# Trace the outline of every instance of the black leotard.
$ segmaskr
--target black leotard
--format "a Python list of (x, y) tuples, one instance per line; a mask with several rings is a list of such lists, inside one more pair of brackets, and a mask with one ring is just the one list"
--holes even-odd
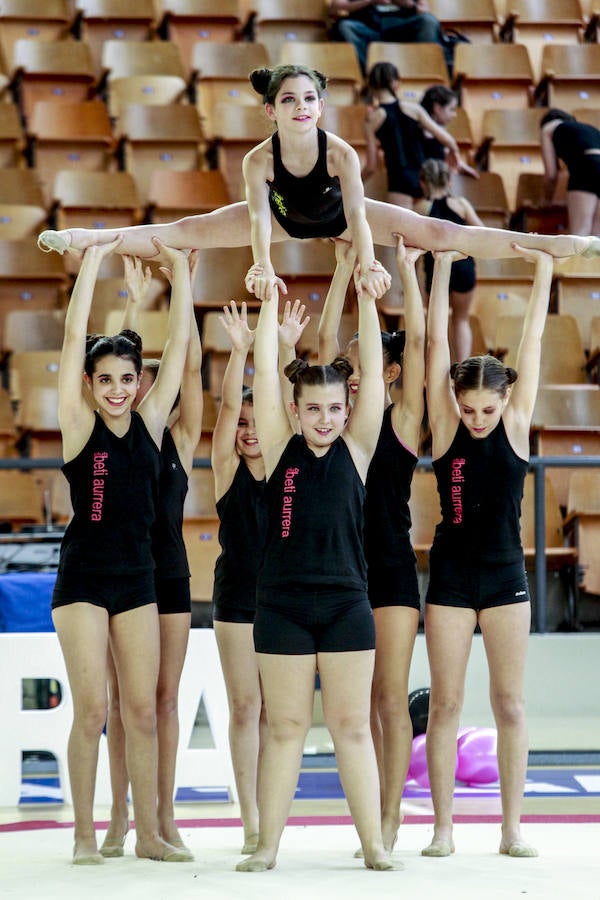
[(158, 576), (165, 578), (184, 578), (190, 576), (186, 550), (182, 534), (184, 500), (188, 490), (188, 477), (181, 464), (175, 443), (169, 429), (165, 429), (161, 449), (161, 465), (156, 519), (152, 531), (152, 546)]
[[(455, 291), (459, 293), (467, 293), (475, 288), (476, 280), (476, 270), (474, 258), (470, 256), (452, 263), (449, 287), (451, 291)], [(448, 203), (448, 197), (433, 199), (428, 216), (453, 222), (464, 225), (465, 221), (462, 217), (452, 210)], [(426, 253), (423, 258), (426, 277), (426, 289), (429, 294), (432, 282), (434, 263), (432, 253)]]
[(422, 145), (423, 137), (422, 131), (417, 121), (402, 111), (398, 100), (380, 105), (386, 114), (385, 120), (376, 132), (376, 136), (380, 143), (383, 151), (388, 179), (388, 191), (406, 194), (415, 198), (424, 196), (419, 181), (419, 173), (421, 165), (425, 158)]

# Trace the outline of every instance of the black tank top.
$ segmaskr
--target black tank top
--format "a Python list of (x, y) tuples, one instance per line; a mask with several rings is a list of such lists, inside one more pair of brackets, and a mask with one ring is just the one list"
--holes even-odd
[(566, 121), (557, 126), (552, 134), (552, 142), (558, 157), (564, 162), (570, 173), (575, 170), (580, 160), (581, 155), (588, 149), (600, 149), (600, 130), (589, 124), (581, 122), (572, 122)]
[(448, 451), (433, 463), (441, 503), (442, 521), (436, 528), (434, 547), (451, 554), (459, 560), (471, 564), (481, 561), (488, 563), (510, 563), (523, 558), (520, 534), (520, 518), (524, 481), (528, 468), (528, 462), (517, 455), (509, 443), (502, 418), (498, 424), (489, 436), (481, 439), (472, 438), (463, 422), (459, 423), (456, 434)]
[(383, 149), (386, 168), (390, 174), (399, 168), (419, 169), (424, 159), (422, 144), (423, 137), (421, 129), (417, 121), (403, 112), (397, 100), (380, 105), (386, 114), (386, 119), (375, 133)]
[(402, 444), (392, 426), (393, 403), (384, 412), (382, 427), (375, 452), (369, 468), (366, 482), (365, 519), (365, 549), (368, 567), (387, 568), (405, 564), (407, 557), (412, 555), (409, 533), (411, 525), (409, 502), (412, 478), (418, 458)]
[(254, 478), (243, 459), (238, 466), (231, 485), (225, 494), (218, 500), (216, 507), (220, 522), (219, 539), (222, 550), (215, 564), (213, 602), (253, 608), (256, 602), (256, 582), (258, 570), (262, 560), (267, 527), (266, 480)]
[(318, 158), (313, 170), (305, 177), (295, 177), (286, 170), (282, 163), (279, 137), (276, 131), (272, 136), (273, 160), (273, 181), (269, 183), (269, 204), (275, 218), (292, 238), (336, 237), (343, 233), (347, 226), (342, 203), (342, 196), (339, 178), (330, 176), (327, 170), (327, 135), (322, 129), (318, 129)]
[(263, 565), (259, 573), (259, 587), (295, 589), (299, 586), (332, 587), (336, 589), (366, 590), (366, 564), (364, 550), (363, 506), (366, 492), (343, 437), (338, 438), (323, 457), (318, 457), (308, 448), (303, 435), (294, 435), (288, 443), (279, 462), (267, 483), (267, 496), (269, 519), (267, 539)]
[(188, 476), (181, 464), (175, 443), (170, 430), (165, 428), (161, 449), (158, 500), (156, 519), (152, 529), (152, 546), (156, 567), (156, 575), (162, 578), (184, 578), (190, 575), (185, 545), (182, 533), (184, 501), (188, 490)]
[(91, 436), (77, 456), (61, 467), (70, 485), (70, 495), (74, 514), (61, 543), (59, 571), (90, 574), (132, 574), (154, 569), (151, 542), (151, 528), (155, 518), (159, 473), (159, 451), (139, 413), (132, 411), (130, 428), (122, 438), (113, 434), (97, 412)]

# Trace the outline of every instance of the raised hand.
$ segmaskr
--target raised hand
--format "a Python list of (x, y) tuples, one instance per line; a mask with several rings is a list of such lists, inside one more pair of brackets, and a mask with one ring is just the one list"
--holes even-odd
[(305, 309), (305, 305), (301, 304), (300, 300), (295, 300), (292, 306), (291, 301), (286, 301), (281, 322), (278, 329), (278, 336), (280, 345), (292, 349), (294, 349), (303, 332), (310, 320), (309, 315), (303, 319)]
[(368, 269), (364, 270), (359, 265), (355, 271), (355, 277), (358, 270), (358, 281), (361, 293), (367, 293), (375, 299), (381, 299), (391, 286), (391, 277), (387, 271), (379, 261), (373, 260), (369, 265)]
[(130, 301), (141, 306), (143, 301), (149, 290), (152, 278), (151, 270), (149, 266), (144, 267), (141, 258), (123, 255), (124, 273), (125, 281), (128, 289)]
[(249, 328), (247, 318), (247, 305), (244, 300), (241, 304), (239, 312), (235, 301), (231, 300), (229, 306), (223, 306), (224, 316), (219, 316), (219, 320), (227, 333), (235, 350), (246, 351), (251, 347), (254, 341), (255, 332)]

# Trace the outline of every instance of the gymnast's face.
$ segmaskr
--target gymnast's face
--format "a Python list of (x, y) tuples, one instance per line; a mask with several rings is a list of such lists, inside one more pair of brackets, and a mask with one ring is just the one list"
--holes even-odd
[(282, 82), (273, 105), (267, 103), (265, 107), (267, 114), (277, 125), (279, 129), (284, 128), (292, 129), (296, 132), (305, 130), (311, 127), (315, 127), (323, 109), (324, 101), (320, 98), (315, 84), (309, 76), (302, 75), (285, 78)]
[(292, 409), (298, 418), (302, 433), (306, 440), (307, 444), (317, 456), (323, 455), (331, 445), (343, 431), (349, 412), (344, 385), (339, 383), (320, 385), (304, 385), (297, 404), (292, 404)]
[(446, 126), (456, 117), (457, 101), (454, 97), (447, 104), (443, 105), (439, 103), (434, 103), (432, 113), (432, 117), (436, 123), (442, 126)]
[(87, 385), (91, 388), (94, 400), (100, 412), (112, 417), (119, 417), (130, 411), (135, 400), (141, 379), (141, 373), (137, 373), (134, 364), (129, 358), (109, 354), (96, 360), (94, 372), (91, 381), (88, 375), (84, 375)]
[(248, 403), (243, 403), (241, 407), (236, 433), (236, 449), (241, 458), (254, 459), (261, 457), (261, 452), (257, 436), (254, 415), (254, 408), (252, 404)]
[(474, 439), (481, 439), (488, 436), (498, 424), (508, 400), (509, 390), (504, 398), (497, 391), (485, 389), (463, 391), (457, 397), (461, 419)]

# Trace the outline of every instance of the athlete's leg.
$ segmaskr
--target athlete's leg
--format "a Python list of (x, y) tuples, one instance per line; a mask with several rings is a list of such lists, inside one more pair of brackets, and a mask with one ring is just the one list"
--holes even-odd
[(600, 255), (600, 242), (597, 238), (572, 235), (551, 235), (527, 234), (480, 226), (464, 226), (451, 222), (421, 215), (413, 211), (367, 198), (365, 204), (367, 217), (375, 243), (387, 246), (396, 246), (398, 240), (394, 235), (399, 233), (403, 235), (406, 244), (430, 250), (442, 250), (455, 249), (473, 257), (486, 258), (505, 258), (519, 255), (511, 246), (515, 242), (527, 248), (543, 250), (556, 257), (567, 257), (573, 255)]
[(520, 815), (527, 768), (528, 742), (524, 692), (525, 664), (531, 617), (530, 603), (517, 603), (483, 610), (479, 614), (479, 620), (490, 671), (490, 698), (498, 732), (498, 758), (503, 816), (500, 852), (509, 852), (513, 847), (512, 855), (536, 855), (535, 851), (522, 840), (520, 832)]
[(160, 662), (156, 697), (158, 742), (158, 824), (160, 836), (168, 843), (176, 847), (185, 848), (176, 826), (174, 814), (175, 769), (179, 736), (178, 701), (179, 686), (187, 649), (191, 619), (191, 612), (159, 615), (160, 643)]
[(598, 234), (598, 230), (594, 231), (594, 219), (598, 204), (598, 198), (595, 193), (579, 190), (569, 190), (567, 194), (568, 228), (574, 234)]
[(109, 648), (107, 663), (108, 676), (109, 703), (106, 730), (109, 759), (112, 799), (111, 818), (104, 841), (100, 849), (101, 854), (106, 857), (122, 856), (125, 838), (129, 828), (129, 812), (127, 798), (129, 783), (126, 761), (125, 733), (121, 719), (119, 688), (117, 675), (112, 656)]
[(78, 864), (94, 864), (103, 862), (97, 848), (93, 815), (93, 806), (100, 736), (106, 720), (107, 706), (107, 672), (108, 616), (105, 610), (92, 604), (82, 602), (59, 607), (53, 611), (53, 620), (64, 658), (73, 702), (73, 722), (68, 743), (68, 765), (74, 812), (74, 846), (73, 863)]
[(384, 848), (381, 831), (381, 809), (379, 799), (379, 778), (376, 758), (370, 730), (370, 697), (375, 654), (373, 650), (341, 652), (322, 652), (318, 654), (318, 665), (325, 721), (333, 739), (340, 778), (361, 843), (366, 867), (378, 869), (390, 868), (389, 852)]
[(469, 314), (473, 299), (474, 291), (459, 292), (451, 290), (450, 297), (450, 306), (452, 310), (452, 316), (450, 320), (450, 342), (452, 362), (461, 362), (471, 356), (472, 340), (472, 333)]
[(475, 612), (469, 609), (450, 607), (427, 603), (425, 614), (425, 630), (427, 651), (431, 675), (431, 685), (426, 743), (428, 771), (435, 817), (434, 834), (431, 844), (422, 851), (423, 856), (448, 856), (454, 849), (452, 834), (452, 812), (457, 748), (456, 741), (460, 714), (463, 703), (466, 671), (476, 620)]
[(373, 609), (376, 629), (376, 648), (373, 687), (373, 706), (382, 729), (382, 818), (382, 835), (385, 848), (389, 851), (393, 849), (401, 819), (400, 806), (412, 749), (412, 724), (408, 708), (408, 683), (410, 666), (419, 619), (419, 611), (410, 607), (390, 606)]
[(214, 630), (227, 692), (229, 709), (229, 741), (240, 806), (240, 812), (244, 830), (244, 842), (243, 853), (255, 851), (259, 833), (259, 817), (257, 795), (258, 766), (260, 747), (260, 724), (262, 705), (262, 698), (257, 656), (254, 647), (252, 624), (226, 622), (214, 620)]
[(281, 837), (294, 795), (300, 770), (305, 739), (312, 721), (316, 665), (316, 656), (311, 654), (287, 655), (258, 653), (258, 660), (265, 701), (268, 725), (265, 745), (262, 752), (259, 789), (260, 823), (257, 851), (237, 866), (237, 871), (263, 871), (274, 867)]

